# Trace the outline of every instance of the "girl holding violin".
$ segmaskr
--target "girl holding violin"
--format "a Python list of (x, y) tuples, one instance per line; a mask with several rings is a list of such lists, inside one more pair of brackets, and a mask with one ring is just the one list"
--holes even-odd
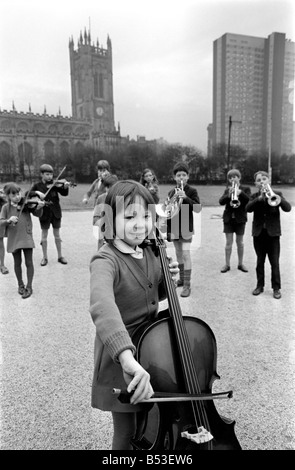
[[(7, 252), (12, 253), (14, 260), (14, 269), (18, 284), (18, 293), (25, 299), (31, 296), (33, 291), (32, 284), (34, 275), (33, 254), (33, 248), (35, 248), (32, 232), (32, 224), (31, 213), (39, 218), (42, 214), (45, 203), (41, 199), (33, 202), (28, 198), (29, 194), (22, 198), (21, 189), (15, 182), (5, 184), (4, 191), (8, 201), (2, 208), (0, 218), (0, 225), (5, 227), (7, 236)], [(22, 251), (24, 255), (27, 274), (27, 281), (26, 288), (23, 281), (22, 270)]]
[(44, 201), (50, 203), (45, 206), (41, 218), (40, 216), (41, 236), (41, 243), (43, 255), (40, 265), (45, 267), (48, 263), (48, 232), (51, 224), (52, 225), (56, 248), (57, 250), (58, 262), (62, 264), (67, 264), (67, 260), (63, 257), (62, 252), (60, 232), (62, 215), (62, 212), (59, 200), (59, 195), (64, 196), (68, 196), (69, 192), (69, 187), (73, 184), (65, 180), (53, 180), (53, 169), (51, 165), (46, 164), (42, 164), (40, 168), (41, 180), (33, 185), (32, 190), (42, 192)]
[[(134, 357), (136, 348), (132, 340), (132, 333), (137, 326), (157, 316), (159, 301), (166, 297), (160, 261), (148, 240), (152, 233), (156, 217), (154, 201), (149, 191), (138, 182), (127, 180), (118, 182), (110, 188), (105, 200), (105, 214), (104, 218), (105, 228), (104, 237), (106, 242), (92, 258), (90, 265), (90, 312), (96, 328), (95, 349), (95, 360), (92, 391), (92, 407), (112, 412), (114, 432), (112, 446), (113, 450), (131, 450), (130, 439), (134, 436), (136, 429), (136, 415), (144, 408), (139, 402), (150, 397), (153, 393), (149, 374)], [(111, 392), (114, 387), (126, 388), (126, 383), (128, 392), (134, 391), (130, 404), (122, 404)], [(170, 262), (169, 271), (174, 278), (179, 272), (177, 262)]]

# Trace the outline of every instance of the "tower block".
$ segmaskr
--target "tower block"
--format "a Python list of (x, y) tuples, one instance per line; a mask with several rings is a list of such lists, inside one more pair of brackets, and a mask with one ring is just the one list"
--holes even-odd
[(91, 42), (91, 38), (90, 31), (87, 33), (85, 28), (84, 35), (80, 34), (77, 45), (75, 50), (73, 38), (71, 38), (69, 42), (71, 85), (72, 111), (73, 118), (87, 121), (91, 123), (93, 131), (93, 136), (100, 134), (116, 132), (114, 120), (113, 81), (112, 58), (112, 44), (109, 35), (107, 39), (107, 48), (100, 47), (98, 39), (95, 44)]

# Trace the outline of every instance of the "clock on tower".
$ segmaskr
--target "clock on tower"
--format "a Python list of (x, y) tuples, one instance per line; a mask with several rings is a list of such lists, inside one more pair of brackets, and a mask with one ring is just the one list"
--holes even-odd
[(99, 118), (100, 117), (104, 114), (104, 109), (100, 106), (96, 108), (96, 114)]

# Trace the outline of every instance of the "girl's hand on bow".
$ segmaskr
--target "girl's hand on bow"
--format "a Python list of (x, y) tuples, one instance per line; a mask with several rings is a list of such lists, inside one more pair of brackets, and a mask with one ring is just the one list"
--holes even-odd
[(118, 358), (120, 362), (123, 372), (124, 379), (127, 385), (127, 390), (130, 394), (134, 389), (134, 392), (130, 399), (130, 404), (136, 404), (143, 400), (151, 397), (154, 392), (152, 387), (150, 383), (150, 375), (135, 359), (130, 349), (122, 351)]

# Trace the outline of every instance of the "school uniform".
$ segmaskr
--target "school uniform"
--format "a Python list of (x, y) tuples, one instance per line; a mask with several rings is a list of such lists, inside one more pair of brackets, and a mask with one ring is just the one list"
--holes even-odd
[(245, 230), (245, 226), (247, 221), (247, 215), (246, 206), (249, 201), (249, 199), (251, 192), (249, 187), (240, 186), (241, 192), (238, 197), (240, 204), (237, 208), (231, 207), (231, 196), (229, 192), (229, 188), (226, 188), (222, 196), (220, 197), (219, 202), (220, 205), (226, 205), (223, 213), (224, 233), (234, 233), (234, 232), (238, 235), (243, 235)]
[(280, 208), (285, 212), (291, 211), (291, 205), (284, 198), (281, 192), (276, 191), (276, 194), (280, 196), (281, 200), (280, 204), (276, 206), (272, 206), (268, 204), (267, 199), (263, 200), (258, 200), (258, 198), (261, 194), (260, 192), (254, 193), (251, 197), (246, 207), (247, 212), (253, 212), (252, 232), (254, 248), (257, 256), (256, 272), (257, 276), (257, 287), (263, 288), (265, 283), (265, 278), (264, 267), (266, 255), (268, 256), (271, 266), (271, 283), (273, 290), (279, 290), (281, 286), (280, 269), (279, 265), (281, 226), (280, 219)]
[(94, 363), (94, 372), (92, 388), (92, 407), (108, 411), (135, 412), (141, 410), (143, 405), (135, 405), (121, 404), (117, 398), (112, 393), (113, 388), (125, 389), (126, 385), (118, 358), (119, 354), (126, 349), (130, 349), (135, 353), (135, 347), (130, 337), (137, 326), (146, 321), (156, 318), (158, 310), (158, 302), (165, 297), (165, 293), (161, 270), (160, 260), (155, 255), (151, 247), (144, 248), (144, 255), (142, 259), (135, 259), (130, 254), (135, 251), (119, 240), (118, 248), (106, 243), (92, 258), (90, 265), (91, 276), (90, 281), (90, 312), (96, 328)]
[[(167, 241), (179, 240), (183, 242), (191, 242), (194, 231), (194, 223), (193, 214), (194, 204), (200, 204), (200, 200), (196, 189), (186, 184), (184, 187), (185, 197), (182, 201), (179, 212), (173, 217), (167, 220)], [(175, 188), (168, 193), (168, 197), (171, 198), (175, 195)]]
[[(44, 224), (44, 228), (49, 228), (48, 224), (56, 219), (57, 224), (52, 225), (56, 228), (60, 228), (60, 225), (62, 216), (62, 212), (59, 200), (59, 195), (67, 196), (69, 192), (69, 187), (60, 186), (62, 187), (53, 186), (47, 195), (44, 201), (48, 201), (50, 204), (44, 206), (42, 216), (40, 217), (40, 221), (41, 229)], [(45, 194), (51, 185), (43, 183), (43, 181), (39, 181), (33, 185), (31, 191), (39, 191)]]

